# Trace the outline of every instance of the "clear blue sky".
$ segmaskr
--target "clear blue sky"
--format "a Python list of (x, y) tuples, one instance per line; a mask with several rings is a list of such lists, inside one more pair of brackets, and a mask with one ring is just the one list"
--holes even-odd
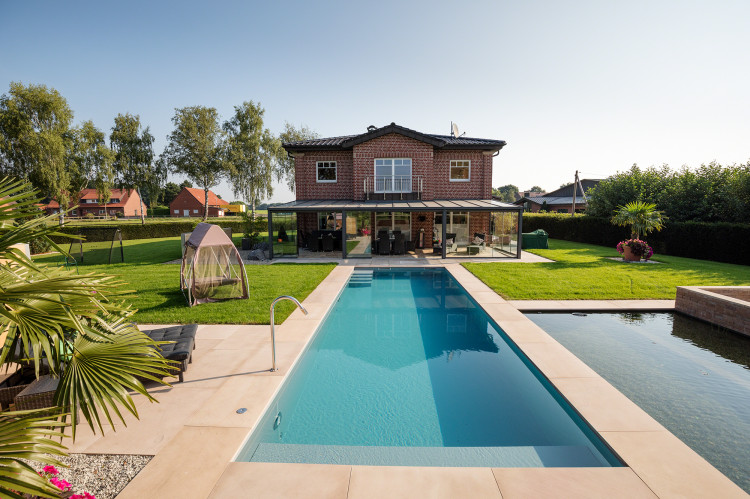
[[(585, 179), (601, 177), (638, 165), (696, 166), (715, 160), (725, 165), (750, 161), (750, 3), (746, 0), (688, 1), (493, 1), (263, 2), (179, 1), (77, 2), (0, 0), (0, 93), (7, 92), (10, 81), (44, 84), (58, 89), (73, 108), (77, 122), (89, 119), (108, 133), (116, 113), (137, 113), (156, 137), (156, 154), (163, 150), (175, 108), (191, 105), (215, 106), (225, 120), (243, 100), (260, 101), (266, 110), (266, 126), (277, 133), (285, 121), (308, 126), (323, 136), (348, 135), (393, 122), (425, 132), (448, 134), (452, 120), (469, 136), (507, 140), (508, 144), (495, 160), (493, 186), (513, 183), (523, 190), (537, 184), (549, 190), (571, 180), (577, 168)], [(294, 195), (279, 186), (272, 200), (287, 201)], [(226, 199), (234, 199), (225, 183), (216, 190)]]

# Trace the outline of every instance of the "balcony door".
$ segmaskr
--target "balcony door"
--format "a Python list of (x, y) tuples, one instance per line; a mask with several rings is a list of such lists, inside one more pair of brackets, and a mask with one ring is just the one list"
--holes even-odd
[(382, 158), (380, 159), (375, 159), (375, 192), (380, 193), (412, 193), (412, 162), (410, 158)]

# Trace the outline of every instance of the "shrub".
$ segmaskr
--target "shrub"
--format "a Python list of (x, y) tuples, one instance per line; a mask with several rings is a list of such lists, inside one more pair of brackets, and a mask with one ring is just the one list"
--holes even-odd
[[(648, 242), (655, 252), (660, 254), (708, 260), (746, 265), (750, 265), (750, 252), (745, 250), (750, 244), (750, 225), (721, 222), (671, 222), (661, 232), (648, 235)], [(630, 237), (628, 228), (613, 226), (608, 218), (593, 217), (588, 215), (578, 215), (574, 216), (559, 214), (523, 214), (523, 232), (530, 232), (537, 229), (542, 229), (549, 233), (550, 238), (607, 246), (614, 246), (619, 242)]]
[[(62, 228), (61, 232), (76, 235), (80, 232), (88, 242), (94, 242), (111, 241), (115, 230), (120, 227), (123, 239), (143, 239), (173, 237), (178, 236), (182, 233), (191, 232), (197, 224), (193, 221), (176, 218), (174, 222), (166, 223), (159, 223), (133, 224), (121, 224), (114, 223), (103, 225), (97, 225), (89, 227), (71, 226)], [(242, 233), (244, 229), (242, 222), (232, 221), (224, 221), (217, 223), (222, 227), (231, 228), (233, 233)], [(60, 237), (51, 237), (56, 242), (69, 243), (70, 240)]]
[(83, 217), (90, 220), (92, 220), (96, 217), (95, 216), (93, 213), (89, 212)]

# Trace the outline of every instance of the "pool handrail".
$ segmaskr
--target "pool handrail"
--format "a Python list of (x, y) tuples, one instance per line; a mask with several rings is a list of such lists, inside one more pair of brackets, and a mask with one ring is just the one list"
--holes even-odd
[(272, 303), (270, 307), (270, 322), (271, 332), (272, 354), (272, 367), (269, 371), (274, 372), (277, 370), (276, 365), (275, 342), (275, 328), (274, 311), (276, 303), (282, 300), (289, 300), (294, 302), (302, 311), (305, 315), (309, 315), (307, 311), (297, 299), (291, 296), (283, 295), (276, 298)]

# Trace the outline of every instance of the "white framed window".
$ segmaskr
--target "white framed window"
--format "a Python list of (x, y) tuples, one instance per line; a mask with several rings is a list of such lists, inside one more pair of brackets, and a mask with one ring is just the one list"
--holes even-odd
[(389, 192), (408, 193), (412, 192), (412, 160), (409, 158), (376, 158), (374, 168), (375, 192)]
[(318, 161), (316, 168), (317, 172), (316, 175), (316, 179), (318, 183), (335, 183), (337, 180), (337, 163), (334, 161)]
[(198, 213), (198, 209), (193, 209), (193, 213), (196, 214)]
[(173, 210), (174, 212), (174, 214), (179, 214), (179, 210), (177, 209)]
[(470, 176), (471, 160), (450, 160), (450, 182), (465, 182), (470, 181)]

